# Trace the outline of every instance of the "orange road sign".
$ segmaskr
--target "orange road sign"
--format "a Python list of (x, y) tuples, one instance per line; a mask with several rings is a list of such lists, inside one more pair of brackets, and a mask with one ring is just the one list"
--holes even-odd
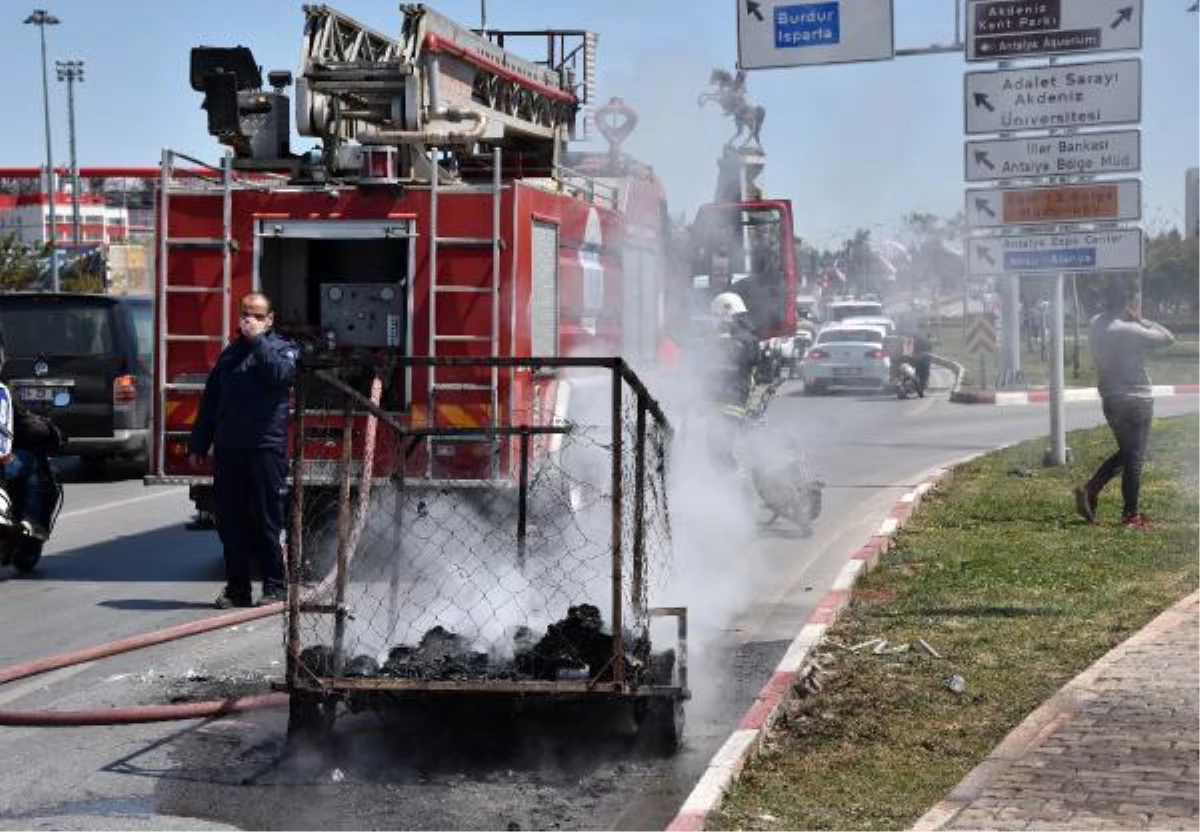
[(1141, 216), (1141, 182), (1136, 179), (1066, 185), (1013, 188), (970, 189), (966, 191), (966, 216), (971, 227), (990, 227), (1052, 223), (1134, 220)]

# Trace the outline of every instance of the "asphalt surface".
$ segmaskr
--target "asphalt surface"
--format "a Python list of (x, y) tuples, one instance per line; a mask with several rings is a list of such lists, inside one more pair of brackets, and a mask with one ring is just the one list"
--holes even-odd
[[(725, 606), (717, 605), (709, 629), (723, 638), (705, 657), (713, 673), (697, 676), (684, 752), (672, 761), (644, 760), (568, 733), (555, 743), (553, 730), (524, 750), (525, 758), (471, 746), (488, 726), (459, 726), (467, 757), (441, 759), (419, 746), (437, 737), (415, 732), (404, 749), (375, 721), (358, 716), (339, 721), (340, 746), (329, 753), (286, 756), (281, 745), (287, 714), (267, 710), (229, 719), (168, 725), (78, 729), (5, 729), (1, 740), (12, 774), (0, 787), (0, 828), (219, 828), (222, 823), (251, 828), (662, 828), (777, 661), (848, 554), (860, 545), (898, 496), (931, 467), (1045, 431), (1045, 412), (1034, 408), (970, 408), (935, 400), (901, 402), (879, 397), (784, 397), (779, 398), (781, 416), (801, 426), (830, 485), (825, 519), (808, 541), (782, 535), (759, 538), (751, 547), (761, 578), (738, 588), (729, 583), (729, 557), (745, 558), (751, 550), (701, 564), (701, 582), (717, 585), (706, 600), (737, 596)], [(68, 507), (41, 580), (3, 582), (14, 626), (0, 653), (3, 665), (206, 616), (220, 584), (220, 560), (213, 535), (182, 532), (188, 506), (181, 490), (143, 490), (134, 482), (71, 483)], [(236, 682), (261, 685), (279, 670), (281, 627), (277, 619), (224, 631), (179, 644), (51, 674), (0, 688), (0, 707), (91, 707), (209, 697)], [(1083, 405), (1068, 407), (1068, 430), (1099, 422), (1098, 408)], [(1191, 402), (1155, 403), (1159, 414), (1196, 410)]]

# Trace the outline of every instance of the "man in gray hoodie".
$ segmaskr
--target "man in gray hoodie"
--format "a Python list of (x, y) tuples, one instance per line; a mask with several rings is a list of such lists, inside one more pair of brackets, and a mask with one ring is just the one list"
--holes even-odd
[(1105, 309), (1089, 323), (1088, 343), (1095, 365), (1103, 412), (1117, 442), (1117, 452), (1104, 460), (1086, 484), (1075, 489), (1074, 494), (1077, 511), (1089, 522), (1095, 522), (1099, 496), (1104, 487), (1120, 472), (1123, 502), (1122, 525), (1132, 529), (1146, 528), (1150, 522), (1139, 510), (1140, 482), (1153, 413), (1151, 382), (1145, 367), (1146, 351), (1167, 346), (1175, 341), (1173, 334), (1161, 325), (1141, 318), (1141, 296), (1138, 282), (1126, 279), (1112, 279), (1104, 286)]

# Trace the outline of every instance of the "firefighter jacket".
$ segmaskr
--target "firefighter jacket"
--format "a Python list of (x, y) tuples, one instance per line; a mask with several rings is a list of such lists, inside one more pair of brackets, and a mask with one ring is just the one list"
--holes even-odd
[(748, 326), (740, 320), (736, 320), (731, 324), (721, 326), (709, 359), (713, 362), (709, 374), (709, 395), (711, 400), (721, 411), (730, 415), (739, 415), (743, 414), (753, 386), (755, 369), (759, 361), (759, 347), (757, 338)]
[(271, 330), (251, 341), (240, 335), (222, 351), (208, 377), (198, 415), (190, 436), (189, 453), (204, 456), (213, 445), (219, 448), (286, 448), (289, 392), (296, 375), (297, 347)]

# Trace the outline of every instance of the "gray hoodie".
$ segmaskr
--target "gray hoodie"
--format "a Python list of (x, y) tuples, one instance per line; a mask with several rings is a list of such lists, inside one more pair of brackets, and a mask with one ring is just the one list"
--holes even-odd
[(1099, 393), (1103, 398), (1116, 397), (1151, 398), (1151, 381), (1145, 367), (1144, 356), (1147, 351), (1171, 345), (1175, 339), (1172, 333), (1159, 324), (1149, 321), (1114, 318), (1107, 314), (1099, 314), (1091, 320), (1088, 331), (1088, 343), (1097, 371)]

